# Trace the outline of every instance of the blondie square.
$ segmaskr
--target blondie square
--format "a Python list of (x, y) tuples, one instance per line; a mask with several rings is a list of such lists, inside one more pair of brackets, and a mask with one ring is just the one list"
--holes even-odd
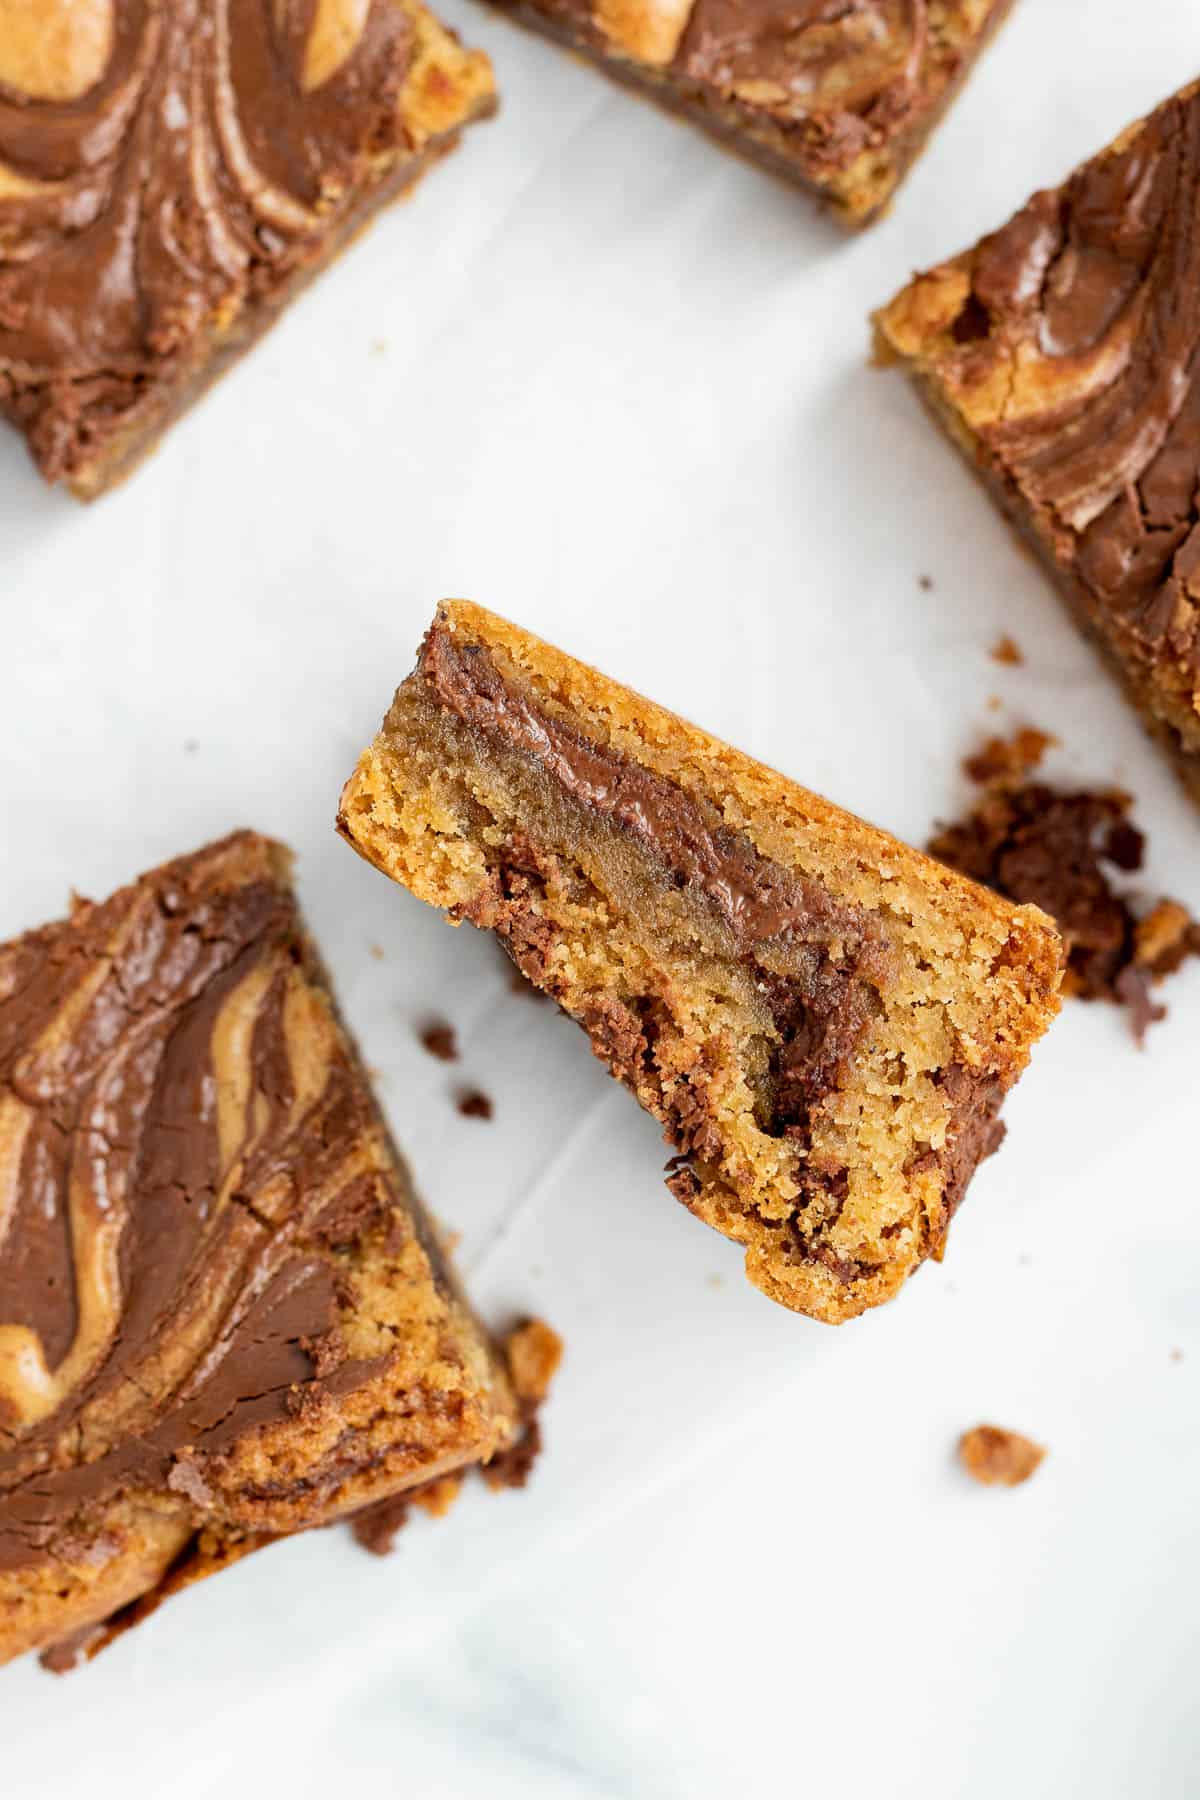
[(101, 904), (77, 903), (70, 918), (0, 946), (0, 1660), (122, 1619), (281, 1534), (324, 1523), (508, 1450), (518, 1439), (518, 1402), (499, 1358), (458, 1292), (379, 1115), (291, 892), (287, 852), (245, 831), (153, 871)]
[(1193, 84), (1134, 125), (1058, 187), (1038, 192), (1005, 226), (962, 254), (918, 276), (876, 317), (882, 358), (901, 361), (944, 429), (982, 478), (997, 504), (1035, 550), (1079, 624), (1096, 643), (1151, 731), (1168, 750), (1190, 791), (1200, 801), (1200, 84)]
[(312, 0), (303, 6), (252, 0), (233, 6), (203, 0), (47, 1), (6, 11), (0, 38), (0, 409), (22, 430), (42, 475), (87, 500), (123, 478), (181, 412), (274, 321), (288, 301), (388, 202), (457, 142), (461, 127), (495, 107), (490, 64), (481, 53), (467, 52), (418, 0)]

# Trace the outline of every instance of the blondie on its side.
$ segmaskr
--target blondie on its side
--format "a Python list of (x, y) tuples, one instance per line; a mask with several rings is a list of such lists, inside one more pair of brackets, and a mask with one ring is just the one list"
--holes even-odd
[(457, 1291), (385, 1130), (297, 909), (282, 847), (245, 832), (154, 871), (100, 905), (78, 902), (71, 918), (0, 946), (0, 1661), (108, 1620), (225, 1565), (276, 1536), (329, 1521), (508, 1449), (518, 1435), (517, 1404), (497, 1355)]
[(725, 0), (493, 0), (502, 10), (591, 58), (616, 79), (639, 88), (748, 157), (817, 196), (843, 225), (861, 227), (882, 212), (1013, 0)]
[(901, 360), (944, 428), (981, 475), (1000, 507), (1036, 549), (1079, 623), (1099, 646), (1153, 733), (1167, 748), (1194, 796), (1200, 801), (1200, 88), (1198, 83), (1176, 95), (1055, 188), (1037, 193), (1009, 223), (966, 253), (915, 278), (875, 319), (882, 358)]
[(1000, 1143), (999, 1104), (1058, 1005), (1061, 945), (1052, 923), (1034, 907), (1013, 907), (510, 624), (459, 600), (440, 606), (415, 667), (343, 792), (339, 829), (369, 861), (451, 916), (493, 930), (522, 971), (584, 1026), (596, 1052), (659, 1120), (675, 1152), (667, 1185), (698, 1216), (745, 1246), (748, 1278), (776, 1300), (825, 1321), (842, 1321), (891, 1296), (923, 1258), (940, 1255), (948, 1223), (979, 1160)]
[(181, 412), (274, 321), (283, 307), (376, 213), (457, 142), (461, 127), (495, 108), (491, 68), (483, 53), (465, 51), (418, 0), (312, 0), (300, 6), (253, 0), (234, 6), (163, 0), (158, 4), (47, 0), (43, 8), (22, 7), (0, 34), (0, 409), (22, 430), (42, 475), (90, 499), (123, 478)]

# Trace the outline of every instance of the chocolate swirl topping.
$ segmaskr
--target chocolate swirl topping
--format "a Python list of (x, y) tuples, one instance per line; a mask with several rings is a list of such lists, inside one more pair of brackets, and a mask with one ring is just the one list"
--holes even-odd
[(1061, 561), (1070, 565), (1126, 657), (1155, 666), (1193, 708), (1200, 679), (1200, 89), (1191, 89), (1167, 103), (1111, 150), (1082, 168), (1059, 190), (1039, 193), (1006, 227), (981, 245), (972, 265), (970, 295), (953, 327), (965, 376), (996, 361), (1010, 368), (1009, 388), (995, 421), (977, 427), (987, 449), (1025, 502), (1034, 508)]
[(249, 298), (267, 297), (295, 271), (373, 159), (407, 146), (398, 100), (414, 54), (411, 16), (394, 0), (169, 0), (48, 0), (32, 25), (26, 8), (0, 0), (0, 400), (29, 431), (35, 452), (50, 476), (72, 467), (73, 412), (85, 407), (117, 415), (137, 402), (150, 363), (186, 362), (205, 329), (227, 329)]
[(779, 0), (696, 0), (675, 66), (688, 76), (711, 84), (746, 101), (797, 119), (825, 116), (827, 160), (849, 164), (874, 138), (894, 131), (912, 107), (930, 40), (929, 0)]
[(31, 933), (0, 950), (0, 1568), (26, 1560), (80, 1504), (132, 1485), (169, 1485), (181, 1452), (219, 1452), (249, 1428), (290, 1415), (298, 1392), (339, 1392), (368, 1367), (337, 1355), (337, 1244), (353, 1237), (372, 1209), (386, 1208), (372, 1109), (313, 967), (274, 845), (243, 833), (156, 872), (99, 906), (80, 905), (71, 921)]

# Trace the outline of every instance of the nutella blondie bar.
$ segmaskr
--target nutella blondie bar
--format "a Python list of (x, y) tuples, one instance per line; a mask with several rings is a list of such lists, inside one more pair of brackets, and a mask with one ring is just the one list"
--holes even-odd
[(467, 50), (416, 0), (312, 0), (306, 5), (129, 0), (45, 0), (45, 5), (5, 8), (0, 36), (0, 409), (22, 430), (42, 475), (89, 499), (123, 478), (179, 414), (276, 319), (282, 308), (378, 210), (456, 143), (462, 126), (494, 109), (494, 89), (487, 57)]
[(757, 163), (817, 196), (843, 225), (861, 227), (882, 212), (1013, 0), (494, 0), (501, 9), (589, 57), (616, 79), (643, 91)]
[(1008, 224), (963, 254), (918, 276), (876, 318), (882, 357), (901, 360), (939, 421), (983, 478), (997, 503), (1034, 547), (1080, 625), (1095, 640), (1154, 735), (1165, 745), (1194, 796), (1200, 801), (1200, 84), (1194, 84), (1133, 126), (1058, 187), (1037, 193)]
[(101, 1637), (137, 1609), (280, 1535), (336, 1518), (509, 1450), (519, 1437), (519, 1405), (499, 1356), (463, 1302), (384, 1127), (289, 888), (287, 852), (245, 831), (154, 871), (101, 904), (77, 903), (70, 918), (0, 946), (0, 1661), (98, 1625)]
[(493, 930), (523, 973), (583, 1025), (596, 1052), (662, 1124), (675, 1153), (667, 1185), (695, 1214), (745, 1246), (748, 1278), (777, 1301), (821, 1319), (840, 1322), (891, 1296), (925, 1257), (940, 1255), (950, 1219), (978, 1162), (1000, 1143), (999, 1105), (1058, 1006), (1061, 946), (1055, 927), (1037, 908), (1010, 905), (483, 609), (457, 600), (440, 606), (415, 667), (343, 792), (339, 829), (366, 858), (451, 917)]

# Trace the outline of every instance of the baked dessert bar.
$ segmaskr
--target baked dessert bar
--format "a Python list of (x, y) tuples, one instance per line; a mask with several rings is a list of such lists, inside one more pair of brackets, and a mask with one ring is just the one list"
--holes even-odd
[(818, 196), (846, 226), (864, 225), (884, 208), (1013, 0), (603, 0), (494, 0), (504, 11), (590, 57), (615, 78), (638, 87), (750, 158)]
[(936, 416), (982, 477), (998, 504), (1037, 551), (1079, 623), (1099, 646), (1154, 735), (1167, 747), (1196, 799), (1200, 789), (1200, 83), (1178, 93), (1054, 189), (1038, 192), (1008, 224), (962, 255), (917, 277), (876, 318), (882, 356), (901, 359)]
[(1055, 927), (1037, 908), (1012, 906), (481, 608), (456, 600), (440, 607), (410, 676), (342, 794), (339, 827), (356, 850), (423, 899), (496, 934), (522, 972), (585, 1027), (595, 1051), (660, 1121), (675, 1152), (667, 1185), (696, 1215), (745, 1246), (748, 1278), (782, 1304), (835, 1323), (890, 1297), (924, 1257), (941, 1255), (948, 1223), (978, 1162), (1000, 1143), (999, 1104), (1058, 1005), (1061, 946)]
[(390, 1142), (297, 910), (282, 847), (246, 831), (154, 871), (100, 905), (77, 902), (70, 918), (0, 946), (0, 1661), (77, 1633), (200, 1577), (281, 1534), (322, 1523), (506, 1450), (516, 1440), (518, 1404), (497, 1355), (460, 1296)]
[(89, 499), (122, 478), (176, 418), (380, 208), (456, 142), (462, 126), (494, 109), (494, 87), (487, 57), (467, 50), (416, 0), (311, 0), (307, 5), (146, 0), (48, 0), (40, 8), (21, 7), (0, 33), (0, 408), (22, 430), (43, 476)]

